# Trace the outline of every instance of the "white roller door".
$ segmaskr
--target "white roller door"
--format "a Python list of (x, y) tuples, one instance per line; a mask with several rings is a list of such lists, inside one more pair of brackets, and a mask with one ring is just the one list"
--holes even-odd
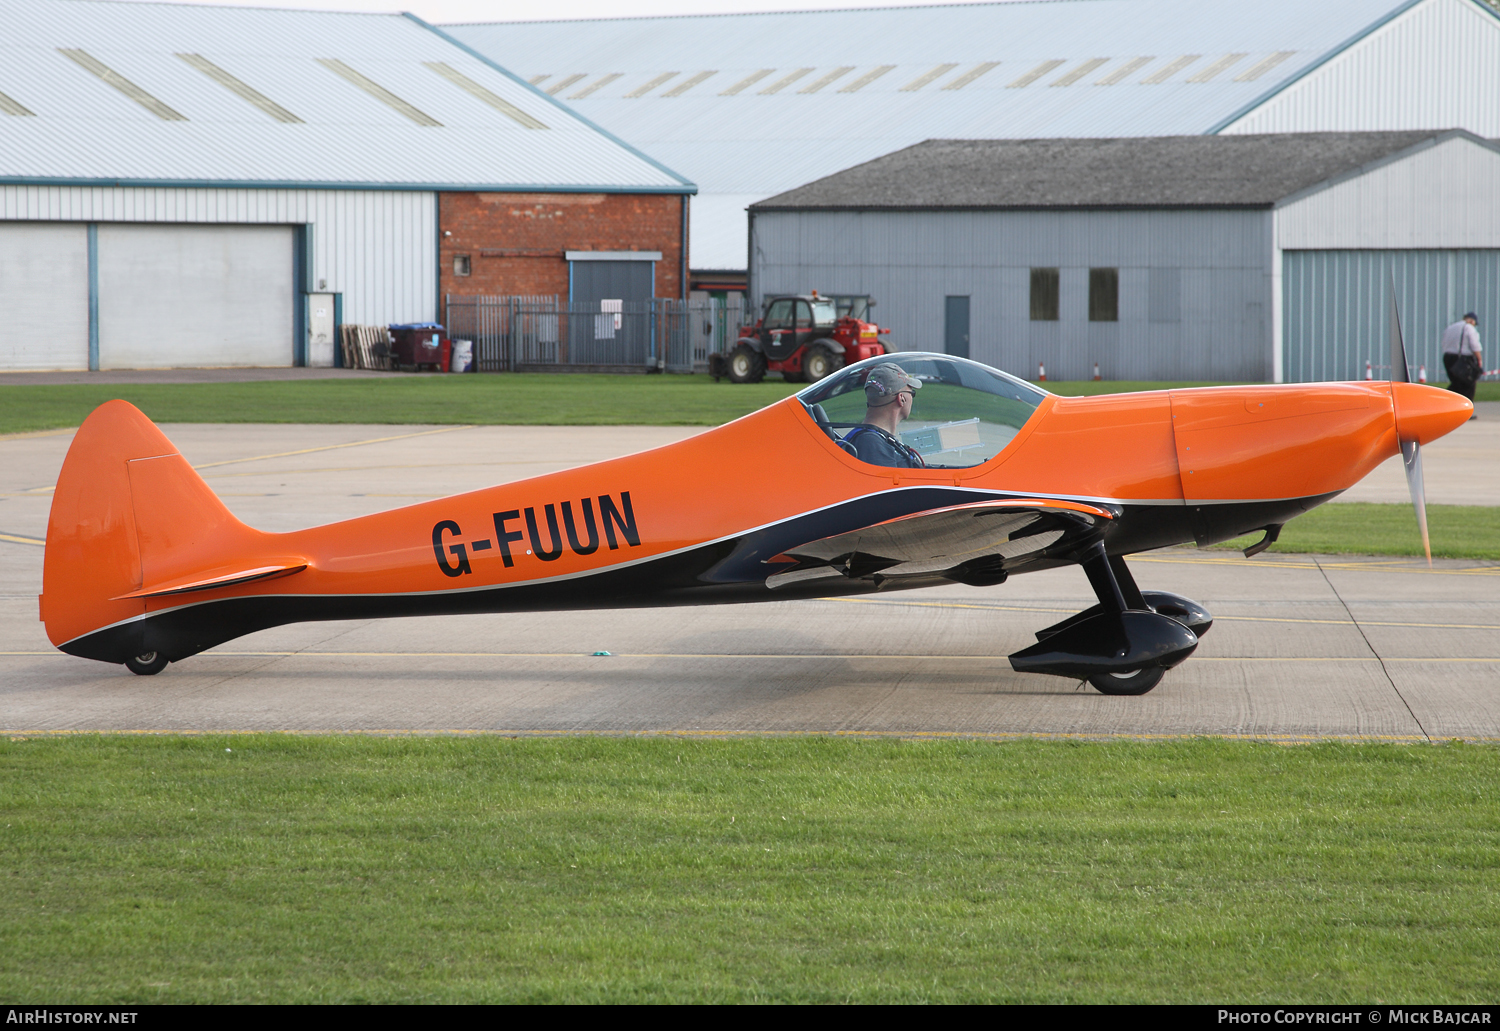
[(101, 368), (153, 368), (187, 366), (290, 366), (293, 362), (293, 228), (284, 226), (136, 225), (111, 224), (98, 228), (99, 335)]
[(87, 228), (81, 224), (0, 222), (0, 370), (53, 369), (86, 369), (88, 365), (88, 287)]

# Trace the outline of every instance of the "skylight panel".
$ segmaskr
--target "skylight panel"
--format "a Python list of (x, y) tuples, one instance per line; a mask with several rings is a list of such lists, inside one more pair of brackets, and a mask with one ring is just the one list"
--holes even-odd
[(1117, 84), (1125, 79), (1156, 58), (1152, 56), (1145, 56), (1132, 59), (1102, 78), (1096, 81), (1095, 85), (1108, 86)]
[(288, 111), (224, 69), (196, 53), (176, 53), (177, 57), (276, 120), (285, 123), (303, 123), (302, 119)]
[(529, 85), (538, 86), (547, 79), (551, 77), (551, 73), (542, 73), (544, 74), (533, 75), (528, 81)]
[(674, 97), (683, 95), (692, 88), (718, 73), (715, 69), (697, 73), (662, 95), (668, 97)]
[(832, 70), (814, 82), (798, 91), (801, 94), (814, 94), (843, 76), (854, 70), (854, 66), (842, 66)]
[(1248, 55), (1244, 53), (1233, 53), (1225, 55), (1186, 81), (1193, 83), (1208, 83), (1219, 74)]
[(586, 73), (578, 73), (566, 76), (550, 86), (546, 88), (545, 92), (549, 95), (556, 95), (563, 90), (588, 77)]
[(795, 70), (769, 86), (759, 91), (759, 95), (772, 95), (814, 71), (814, 68), (802, 68)]
[(1274, 53), (1265, 58), (1237, 76), (1233, 81), (1238, 82), (1253, 82), (1289, 58), (1295, 55), (1296, 51), (1283, 51)]
[(977, 65), (943, 86), (942, 89), (951, 91), (961, 89), (999, 66), (1001, 62), (986, 62)]
[(570, 95), (567, 99), (582, 99), (587, 97), (607, 85), (622, 77), (622, 73), (611, 73), (603, 76), (591, 84)]
[(19, 103), (3, 93), (0, 93), (0, 111), (7, 115), (14, 116), (35, 116), (33, 112), (29, 110)]
[(186, 121), (186, 117), (177, 112), (98, 60), (81, 49), (59, 48), (59, 52), (112, 87), (142, 106), (162, 120), (175, 121)]
[(721, 96), (734, 96), (773, 73), (775, 69), (761, 69), (753, 73), (719, 94)]
[(1142, 80), (1142, 84), (1159, 84), (1164, 82), (1176, 73), (1199, 59), (1203, 55), (1182, 55), (1153, 74)]
[(1024, 88), (1065, 63), (1064, 59), (1054, 59), (1045, 61), (1015, 80), (1008, 84), (1007, 88), (1014, 89)]
[(639, 98), (676, 76), (678, 72), (673, 71), (660, 74), (636, 89), (626, 94), (626, 98)]
[(318, 58), (316, 62), (419, 125), (426, 127), (442, 127), (440, 123), (404, 100), (339, 60), (330, 58)]
[(1096, 58), (1085, 61), (1050, 84), (1053, 87), (1067, 87), (1077, 82), (1104, 64), (1108, 62), (1109, 58)]
[(882, 65), (875, 68), (861, 76), (853, 82), (841, 88), (838, 92), (843, 93), (854, 93), (893, 70), (897, 66), (891, 65)]
[(528, 129), (548, 129), (547, 125), (512, 104), (443, 62), (424, 62), (424, 66)]
[(958, 67), (957, 63), (940, 64), (899, 89), (904, 92), (911, 92), (918, 91), (933, 81)]

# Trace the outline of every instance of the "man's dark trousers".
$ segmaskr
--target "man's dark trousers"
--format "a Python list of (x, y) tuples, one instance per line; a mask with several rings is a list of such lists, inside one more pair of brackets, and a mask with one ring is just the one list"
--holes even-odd
[(1454, 366), (1461, 355), (1454, 353), (1445, 353), (1443, 358), (1450, 384), (1449, 389), (1467, 398), (1472, 402), (1475, 395), (1475, 381), (1457, 378), (1454, 373)]

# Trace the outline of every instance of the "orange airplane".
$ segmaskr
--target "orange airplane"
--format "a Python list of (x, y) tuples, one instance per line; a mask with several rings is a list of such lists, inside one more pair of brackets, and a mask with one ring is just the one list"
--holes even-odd
[(1072, 564), (1082, 566), (1099, 604), (1036, 634), (1038, 642), (1009, 656), (1014, 670), (1086, 679), (1105, 694), (1143, 694), (1192, 653), (1213, 619), (1202, 605), (1174, 594), (1138, 589), (1124, 556), (1189, 541), (1204, 545), (1263, 530), (1248, 556), (1270, 546), (1286, 521), (1349, 488), (1387, 458), (1402, 452), (1425, 542), (1420, 447), (1468, 420), (1473, 406), (1454, 392), (1411, 383), (1392, 305), (1392, 381), (1223, 387), (1064, 398), (973, 361), (932, 353), (897, 353), (854, 364), (752, 415), (672, 445), (622, 458), (297, 532), (262, 533), (235, 518), (163, 434), (137, 408), (117, 399), (97, 408), (78, 430), (59, 476), (47, 532), (41, 614), (51, 641), (68, 654), (115, 663), (143, 676), (244, 634), (292, 622), (415, 615), (704, 604), (855, 594), (954, 583), (993, 587), (1020, 573)]

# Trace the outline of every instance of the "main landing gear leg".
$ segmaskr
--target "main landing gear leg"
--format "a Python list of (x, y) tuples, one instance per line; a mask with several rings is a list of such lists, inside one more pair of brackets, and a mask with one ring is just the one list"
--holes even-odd
[(1076, 556), (1099, 600), (1099, 604), (1037, 633), (1038, 643), (1009, 657), (1014, 670), (1086, 679), (1103, 694), (1134, 695), (1147, 693), (1160, 681), (1166, 670), (1178, 665), (1195, 651), (1199, 634), (1206, 631), (1213, 621), (1205, 609), (1191, 600), (1162, 592), (1141, 592), (1122, 558), (1108, 555), (1102, 542), (1097, 542)]

